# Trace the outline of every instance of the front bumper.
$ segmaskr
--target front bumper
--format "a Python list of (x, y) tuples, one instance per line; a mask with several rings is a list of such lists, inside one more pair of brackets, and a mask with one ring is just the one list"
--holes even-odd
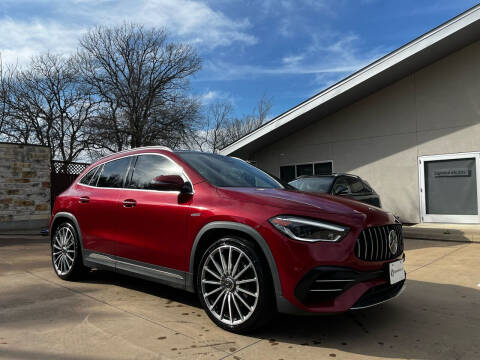
[(394, 285), (386, 284), (373, 287), (366, 292), (350, 309), (354, 310), (366, 308), (381, 304), (398, 296), (403, 292), (406, 286), (406, 279)]
[(296, 287), (294, 293), (297, 300), (308, 309), (326, 310), (330, 309), (333, 312), (352, 309), (368, 307), (388, 300), (398, 295), (402, 289), (405, 281), (390, 285), (388, 277), (388, 262), (382, 269), (371, 271), (359, 271), (351, 268), (332, 266), (320, 266), (313, 269), (306, 274)]
[[(403, 246), (399, 246), (398, 250), (395, 254), (387, 253), (387, 242), (389, 233), (395, 229), (400, 239), (402, 239), (401, 228), (393, 218), (372, 220), (367, 216), (366, 220), (358, 224), (337, 221), (350, 227), (350, 233), (340, 242), (323, 242), (309, 243), (290, 239), (268, 224), (261, 229), (261, 234), (267, 242), (271, 250), (277, 266), (281, 289), (281, 293), (276, 293), (278, 311), (283, 313), (302, 314), (345, 312), (353, 308), (369, 306), (385, 301), (398, 295), (403, 285), (391, 288), (389, 283), (388, 264), (404, 258)], [(383, 292), (373, 294), (373, 288)]]

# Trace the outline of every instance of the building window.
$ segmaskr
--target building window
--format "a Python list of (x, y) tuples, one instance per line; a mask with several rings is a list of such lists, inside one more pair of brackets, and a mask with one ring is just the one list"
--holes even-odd
[(312, 175), (327, 175), (332, 174), (333, 168), (333, 161), (324, 161), (322, 162), (318, 162), (297, 164), (282, 166), (280, 168), (280, 179), (283, 181), (288, 182), (293, 180), (303, 175), (311, 176)]
[(332, 174), (332, 162), (330, 161), (326, 162), (316, 163), (314, 165), (314, 174), (317, 175), (328, 175)]
[(298, 164), (300, 165), (296, 165), (296, 177), (298, 177), (304, 175), (310, 176), (313, 175), (313, 164)]

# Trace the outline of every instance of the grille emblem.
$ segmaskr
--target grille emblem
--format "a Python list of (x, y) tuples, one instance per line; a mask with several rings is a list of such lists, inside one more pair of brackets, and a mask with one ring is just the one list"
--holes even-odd
[(394, 255), (397, 253), (398, 247), (398, 238), (396, 232), (393, 230), (389, 231), (388, 240), (389, 249), (392, 255)]

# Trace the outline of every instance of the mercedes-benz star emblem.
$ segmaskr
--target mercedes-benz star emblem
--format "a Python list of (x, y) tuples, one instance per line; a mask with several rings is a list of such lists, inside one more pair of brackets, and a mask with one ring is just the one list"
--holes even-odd
[(394, 255), (397, 253), (398, 247), (398, 238), (396, 232), (393, 230), (392, 229), (389, 233), (388, 240), (389, 249), (392, 255)]

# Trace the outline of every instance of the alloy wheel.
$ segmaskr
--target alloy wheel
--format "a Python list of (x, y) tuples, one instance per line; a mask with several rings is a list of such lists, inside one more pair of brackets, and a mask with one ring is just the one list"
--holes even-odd
[(74, 264), (76, 245), (74, 234), (70, 228), (66, 226), (63, 226), (58, 229), (56, 233), (53, 241), (53, 245), (52, 254), (54, 267), (56, 271), (59, 275), (64, 275), (68, 274), (71, 270)]
[(230, 244), (225, 244), (216, 248), (209, 254), (202, 267), (201, 280), (202, 296), (210, 312), (220, 321), (228, 325), (238, 325), (244, 323), (253, 313), (257, 306), (260, 293), (259, 283), (257, 273), (254, 264), (247, 254), (239, 248)]

